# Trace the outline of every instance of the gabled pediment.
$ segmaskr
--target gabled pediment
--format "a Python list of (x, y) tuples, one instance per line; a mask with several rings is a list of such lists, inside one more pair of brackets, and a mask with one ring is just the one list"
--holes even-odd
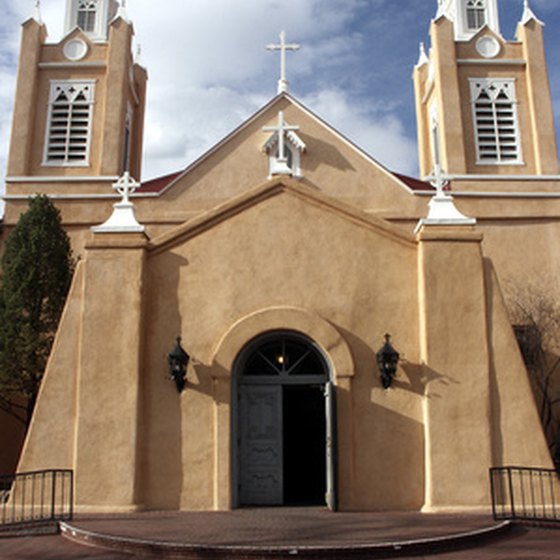
[(476, 44), (478, 40), (484, 37), (489, 36), (497, 40), (502, 47), (506, 44), (506, 40), (498, 33), (496, 33), (487, 23), (473, 35), (467, 42), (469, 43)]
[(416, 241), (414, 236), (401, 228), (379, 218), (370, 215), (355, 208), (323, 194), (319, 191), (287, 177), (280, 177), (273, 179), (251, 189), (231, 200), (212, 209), (174, 229), (152, 240), (149, 244), (149, 252), (156, 253), (166, 251), (185, 242), (190, 239), (203, 234), (243, 213), (259, 206), (276, 197), (282, 197), (295, 198), (311, 207), (320, 208), (322, 212), (326, 212), (352, 223), (359, 227), (368, 229), (377, 234), (390, 239), (397, 243), (413, 247)]
[(94, 44), (92, 40), (82, 29), (76, 26), (68, 32), (57, 44), (58, 47), (64, 49), (66, 45), (72, 41), (76, 41), (77, 40), (82, 41), (88, 46), (88, 50), (92, 48), (93, 44)]
[(237, 197), (253, 185), (260, 184), (271, 176), (269, 163), (270, 155), (262, 149), (274, 143), (274, 134), (267, 130), (277, 124), (279, 113), (285, 113), (286, 122), (297, 127), (297, 133), (286, 139), (287, 145), (305, 149), (294, 151), (298, 156), (298, 172), (292, 175), (302, 178), (303, 183), (322, 192), (330, 197), (342, 200), (359, 208), (389, 212), (415, 204), (410, 200), (414, 190), (401, 177), (393, 173), (288, 94), (284, 93), (277, 96), (183, 171), (146, 182), (135, 194), (136, 198), (148, 197), (158, 199), (158, 205), (165, 213), (167, 205), (170, 212), (207, 210)]

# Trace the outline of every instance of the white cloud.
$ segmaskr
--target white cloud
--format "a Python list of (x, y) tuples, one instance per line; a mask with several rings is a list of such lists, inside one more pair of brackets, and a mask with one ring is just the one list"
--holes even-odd
[[(182, 169), (226, 135), (268, 100), (265, 96), (246, 95), (235, 89), (217, 86), (197, 87), (190, 86), (183, 89), (166, 88), (158, 92), (161, 97), (160, 102), (152, 104), (148, 112), (144, 146), (146, 175), (150, 177)], [(172, 112), (168, 111), (166, 107), (173, 107)]]
[[(150, 75), (145, 151), (145, 176), (152, 176), (183, 167), (238, 125), (275, 94), (279, 70), (279, 54), (267, 52), (264, 45), (277, 41), (279, 29), (288, 29), (288, 41), (302, 43), (302, 49), (296, 54), (288, 54), (289, 76), (295, 95), (311, 86), (317, 94), (306, 98), (311, 109), (330, 120), (359, 144), (390, 166), (402, 161), (403, 152), (413, 160), (411, 164), (396, 166), (404, 172), (415, 172), (416, 158), (414, 144), (406, 136), (396, 116), (377, 114), (374, 122), (370, 113), (357, 107), (340, 90), (334, 105), (330, 70), (339, 66), (350, 69), (357, 64), (362, 40), (360, 33), (348, 31), (348, 24), (364, 4), (363, 0), (245, 0), (238, 2), (219, 0), (185, 2), (169, 1), (167, 10), (155, 11), (149, 0), (137, 0), (129, 9), (140, 42), (149, 37), (142, 47), (143, 59)], [(343, 115), (340, 119), (331, 118), (336, 107)], [(383, 4), (383, 0), (370, 1), (368, 6)], [(383, 141), (372, 139), (379, 132)], [(370, 106), (376, 106), (375, 99), (369, 99)], [(175, 15), (170, 21), (169, 12)]]
[(380, 162), (391, 169), (406, 174), (413, 175), (417, 173), (417, 152), (415, 142), (406, 137), (402, 123), (391, 113), (385, 113), (377, 106), (351, 99), (346, 91), (339, 89), (332, 89), (317, 92), (305, 97), (302, 101), (316, 113), (361, 148)]

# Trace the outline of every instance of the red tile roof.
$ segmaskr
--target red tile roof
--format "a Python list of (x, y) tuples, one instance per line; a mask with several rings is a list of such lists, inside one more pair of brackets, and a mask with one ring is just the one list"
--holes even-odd
[(136, 190), (137, 194), (156, 194), (160, 193), (178, 177), (184, 172), (181, 170), (173, 173), (158, 177), (142, 183), (141, 187)]
[(434, 187), (430, 183), (414, 178), (394, 172), (391, 172), (395, 177), (407, 185), (411, 190), (416, 191), (434, 191)]
[[(136, 194), (159, 194), (185, 171), (181, 170), (143, 182), (140, 188), (137, 189)], [(414, 178), (394, 172), (389, 172), (413, 191), (418, 192), (430, 192), (434, 191), (434, 187), (430, 183)]]

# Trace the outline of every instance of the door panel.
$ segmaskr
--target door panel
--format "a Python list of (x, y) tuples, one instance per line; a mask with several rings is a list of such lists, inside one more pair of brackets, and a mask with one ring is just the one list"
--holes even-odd
[(267, 386), (256, 386), (246, 385), (240, 387), (239, 430), (240, 443), (239, 452), (239, 498), (241, 504), (262, 505), (281, 505), (283, 501), (283, 475), (282, 416), (282, 387), (277, 385)]
[(327, 479), (326, 498), (327, 507), (333, 511), (337, 511), (338, 508), (336, 490), (337, 484), (336, 475), (337, 477), (337, 458), (336, 454), (337, 450), (336, 431), (336, 393), (333, 383), (329, 381), (325, 386), (325, 403), (326, 425), (326, 467), (327, 471), (326, 475)]

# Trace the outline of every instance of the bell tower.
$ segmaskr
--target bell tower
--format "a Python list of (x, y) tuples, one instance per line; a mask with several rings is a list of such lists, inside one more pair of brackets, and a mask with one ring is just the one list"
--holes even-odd
[(5, 204), (5, 226), (10, 229), (26, 206), (28, 196), (38, 193), (50, 195), (62, 212), (63, 222), (81, 226), (76, 220), (88, 225), (102, 221), (96, 214), (97, 200), (113, 193), (111, 186), (126, 170), (137, 180), (141, 180), (141, 161), (147, 75), (145, 69), (136, 62), (132, 53), (133, 27), (123, 6), (114, 0), (66, 0), (65, 35), (58, 43), (47, 42), (47, 32), (39, 13), (23, 23), (10, 149), (7, 170)]
[(420, 167), (422, 177), (431, 177), (437, 163), (449, 179), (482, 181), (503, 178), (556, 176), (559, 171), (553, 113), (544, 51), (543, 26), (525, 0), (522, 15), (517, 28), (516, 40), (508, 41), (500, 34), (498, 0), (439, 0), (437, 14), (430, 26), (431, 47), (428, 54), (421, 46), (421, 55), (414, 72)]

